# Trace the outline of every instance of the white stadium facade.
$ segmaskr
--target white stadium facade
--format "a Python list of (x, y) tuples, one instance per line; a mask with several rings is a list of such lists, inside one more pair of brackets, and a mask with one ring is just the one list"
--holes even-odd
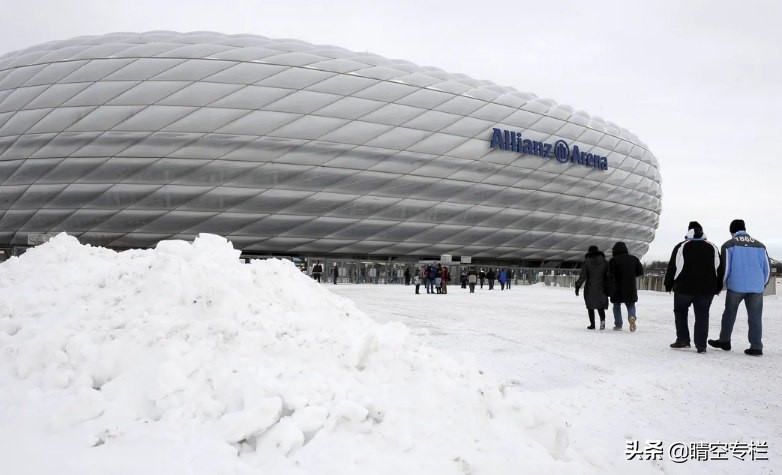
[(110, 34), (50, 42), (0, 56), (0, 247), (12, 253), (55, 233), (66, 232), (86, 243), (119, 249), (152, 247), (163, 239), (192, 239), (203, 231), (225, 236), (247, 255), (317, 256), (383, 260), (470, 257), (472, 262), (567, 266), (583, 259), (586, 248), (593, 244), (605, 249), (622, 240), (636, 256), (645, 254), (658, 226), (661, 204), (661, 177), (657, 159), (636, 136), (614, 124), (535, 95), (431, 67), (295, 40), (212, 33), (147, 32)]

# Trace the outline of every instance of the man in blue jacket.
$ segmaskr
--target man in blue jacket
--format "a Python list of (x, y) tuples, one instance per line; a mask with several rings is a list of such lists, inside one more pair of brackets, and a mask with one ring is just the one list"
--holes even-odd
[(743, 299), (748, 315), (748, 337), (751, 347), (745, 350), (745, 355), (762, 356), (762, 321), (763, 293), (770, 276), (770, 263), (765, 246), (747, 233), (744, 221), (737, 218), (730, 223), (732, 238), (722, 245), (721, 252), (725, 267), (724, 283), (727, 290), (719, 340), (708, 340), (709, 345), (727, 351), (731, 349), (731, 336), (739, 305)]

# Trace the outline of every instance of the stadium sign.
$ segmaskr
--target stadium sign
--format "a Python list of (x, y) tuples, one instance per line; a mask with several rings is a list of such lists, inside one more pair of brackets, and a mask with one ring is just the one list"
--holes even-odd
[(522, 138), (522, 133), (498, 128), (493, 128), (490, 148), (498, 148), (527, 155), (533, 155), (549, 159), (554, 158), (559, 162), (564, 164), (569, 162), (590, 167), (601, 170), (608, 170), (607, 157), (601, 156), (587, 152), (581, 151), (577, 145), (570, 146), (563, 140), (557, 140), (554, 144), (526, 139)]

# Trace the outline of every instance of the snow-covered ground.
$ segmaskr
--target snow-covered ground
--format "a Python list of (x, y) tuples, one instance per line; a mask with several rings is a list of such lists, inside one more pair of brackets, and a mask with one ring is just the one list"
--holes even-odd
[[(764, 298), (764, 357), (745, 356), (743, 349), (748, 348), (746, 310), (741, 306), (732, 337), (732, 351), (727, 352), (709, 347), (706, 354), (697, 354), (694, 348), (676, 351), (668, 346), (675, 340), (672, 294), (646, 291), (639, 292), (637, 332), (612, 331), (613, 315), (608, 309), (606, 331), (587, 330), (588, 320), (582, 297), (576, 297), (571, 289), (538, 285), (513, 287), (508, 291), (477, 289), (473, 295), (457, 286), (450, 286), (448, 295), (414, 294), (414, 287), (394, 286), (329, 286), (334, 292), (354, 300), (359, 308), (380, 322), (397, 321), (405, 324), (426, 343), (465, 360), (474, 359), (487, 374), (502, 384), (511, 384), (529, 406), (546, 408), (564, 419), (571, 447), (587, 454), (598, 450), (629, 473), (638, 473), (645, 463), (637, 459), (625, 462), (627, 441), (638, 441), (640, 450), (661, 440), (665, 451), (661, 465), (663, 473), (757, 474), (782, 473), (782, 415), (779, 343), (782, 339), (782, 326), (777, 319), (782, 312), (782, 301), (776, 295)], [(729, 460), (690, 461), (674, 464), (669, 454), (671, 444), (706, 442), (711, 458), (721, 458), (721, 443), (740, 443), (728, 455)], [(725, 293), (712, 303), (709, 338), (718, 338)], [(769, 449), (756, 451), (758, 460), (738, 460), (743, 444), (766, 442)]]
[[(670, 294), (641, 292), (638, 332), (587, 331), (583, 300), (569, 289), (537, 286), (470, 293), (453, 285), (448, 295), (413, 295), (413, 287), (382, 285), (320, 285), (283, 260), (240, 264), (237, 252), (220, 237), (204, 235), (191, 244), (178, 241), (162, 242), (155, 250), (116, 252), (81, 245), (73, 238), (64, 235), (0, 265), (0, 457), (3, 474), (434, 474), (771, 473), (780, 463), (779, 357), (774, 349), (780, 338), (778, 297), (766, 298), (763, 358), (745, 356), (746, 320), (742, 310), (737, 323), (731, 353), (711, 349), (705, 354), (667, 348), (674, 336)], [(755, 455), (768, 461), (737, 460), (732, 449), (723, 461), (673, 463), (667, 448), (676, 443), (769, 443)], [(652, 456), (655, 440), (665, 449), (659, 460), (626, 460), (627, 442), (638, 441), (641, 455)], [(721, 304), (714, 304), (712, 336), (716, 335)]]

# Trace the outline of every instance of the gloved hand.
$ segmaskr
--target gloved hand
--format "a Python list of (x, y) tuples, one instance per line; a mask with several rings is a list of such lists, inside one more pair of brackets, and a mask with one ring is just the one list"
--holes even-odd
[(575, 288), (575, 295), (578, 296), (579, 294), (579, 288), (577, 285)]

